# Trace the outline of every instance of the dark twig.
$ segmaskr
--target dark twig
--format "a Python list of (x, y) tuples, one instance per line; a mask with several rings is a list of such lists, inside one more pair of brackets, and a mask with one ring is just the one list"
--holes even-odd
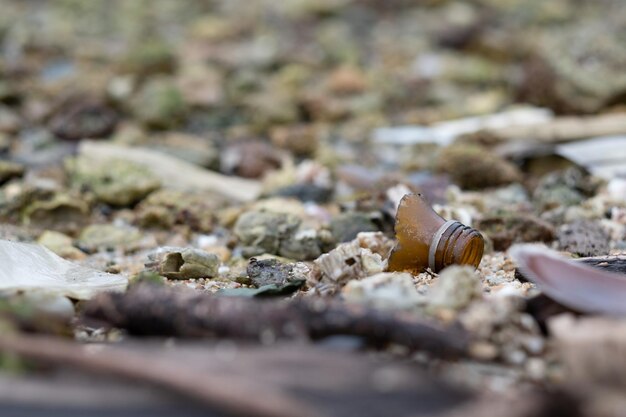
[(189, 337), (226, 337), (244, 339), (315, 339), (339, 334), (360, 336), (375, 344), (396, 343), (415, 350), (426, 350), (437, 356), (461, 356), (466, 352), (467, 334), (460, 328), (444, 329), (424, 321), (412, 314), (383, 312), (359, 306), (348, 305), (335, 301), (300, 299), (284, 301), (270, 301), (244, 298), (224, 297), (153, 286), (138, 286), (124, 294), (114, 293), (102, 294), (88, 303), (85, 308), (85, 318), (103, 321), (113, 326), (125, 329), (132, 334)]

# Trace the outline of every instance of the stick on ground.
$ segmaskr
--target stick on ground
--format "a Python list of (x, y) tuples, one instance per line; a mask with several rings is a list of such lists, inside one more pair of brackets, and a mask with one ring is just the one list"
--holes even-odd
[(440, 357), (454, 357), (464, 355), (468, 344), (467, 334), (460, 328), (443, 329), (407, 313), (390, 313), (353, 305), (346, 305), (336, 301), (296, 299), (286, 301), (264, 300), (218, 296), (155, 286), (145, 285), (133, 288), (124, 294), (109, 293), (100, 295), (85, 305), (85, 318), (100, 320), (138, 335), (193, 337), (222, 337), (263, 340), (272, 339), (316, 339), (336, 335), (351, 335), (363, 337), (373, 344), (395, 343), (413, 350), (423, 350)]

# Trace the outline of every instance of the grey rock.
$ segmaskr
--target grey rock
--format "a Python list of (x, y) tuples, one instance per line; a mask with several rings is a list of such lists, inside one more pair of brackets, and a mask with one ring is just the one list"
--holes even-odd
[(253, 256), (265, 253), (274, 254), (280, 254), (281, 242), (286, 239), (296, 231), (301, 221), (297, 216), (289, 214), (260, 211), (250, 211), (242, 214), (238, 219), (234, 227), (234, 232), (239, 240), (244, 256)]
[(247, 273), (253, 285), (259, 288), (269, 285), (275, 285), (279, 290), (283, 286), (300, 283), (301, 286), (305, 281), (309, 269), (304, 264), (298, 263), (284, 263), (275, 258), (261, 259), (251, 258), (247, 268)]
[(89, 252), (93, 252), (99, 250), (105, 250), (122, 248), (126, 250), (134, 249), (138, 244), (142, 237), (140, 230), (126, 226), (118, 226), (111, 224), (93, 224), (85, 228), (80, 234), (77, 243), (80, 248)]
[(330, 227), (333, 236), (337, 242), (345, 242), (353, 240), (360, 232), (374, 232), (379, 230), (377, 226), (373, 223), (371, 219), (367, 214), (358, 212), (350, 212), (346, 213), (342, 213), (331, 220)]
[(608, 234), (599, 223), (589, 220), (578, 220), (562, 226), (558, 229), (557, 235), (558, 235), (559, 248), (580, 256), (595, 256), (608, 254), (610, 247), (610, 238)]
[(285, 239), (280, 242), (279, 255), (296, 260), (311, 260), (317, 258), (322, 254), (325, 241), (329, 240), (328, 232), (320, 231), (313, 229), (300, 228), (295, 233), (288, 235)]
[(576, 168), (566, 169), (568, 170), (548, 174), (543, 177), (534, 192), (533, 197), (534, 202), (538, 209), (543, 210), (548, 210), (563, 207), (567, 207), (579, 204), (587, 197), (594, 194), (596, 186), (591, 179), (580, 170)]

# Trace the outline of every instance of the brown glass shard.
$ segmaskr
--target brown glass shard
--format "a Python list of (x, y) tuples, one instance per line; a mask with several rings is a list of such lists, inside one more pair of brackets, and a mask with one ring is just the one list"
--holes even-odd
[(388, 270), (393, 271), (410, 271), (414, 273), (422, 272), (427, 268), (437, 272), (450, 265), (455, 264), (471, 265), (477, 267), (482, 258), (484, 247), (484, 241), (482, 235), (477, 231), (456, 221), (447, 221), (437, 214), (419, 194), (407, 194), (401, 199), (396, 216), (395, 230), (397, 243), (388, 261)]

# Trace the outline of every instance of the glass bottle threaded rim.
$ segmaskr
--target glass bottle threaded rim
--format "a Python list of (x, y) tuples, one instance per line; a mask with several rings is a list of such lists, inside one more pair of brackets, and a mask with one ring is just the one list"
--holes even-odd
[(445, 222), (437, 231), (433, 236), (429, 249), (429, 255), (428, 260), (430, 269), (434, 271), (438, 271), (452, 264), (472, 265), (476, 268), (480, 262), (484, 249), (484, 240), (481, 234), (473, 228), (464, 225), (457, 221), (451, 220)]

